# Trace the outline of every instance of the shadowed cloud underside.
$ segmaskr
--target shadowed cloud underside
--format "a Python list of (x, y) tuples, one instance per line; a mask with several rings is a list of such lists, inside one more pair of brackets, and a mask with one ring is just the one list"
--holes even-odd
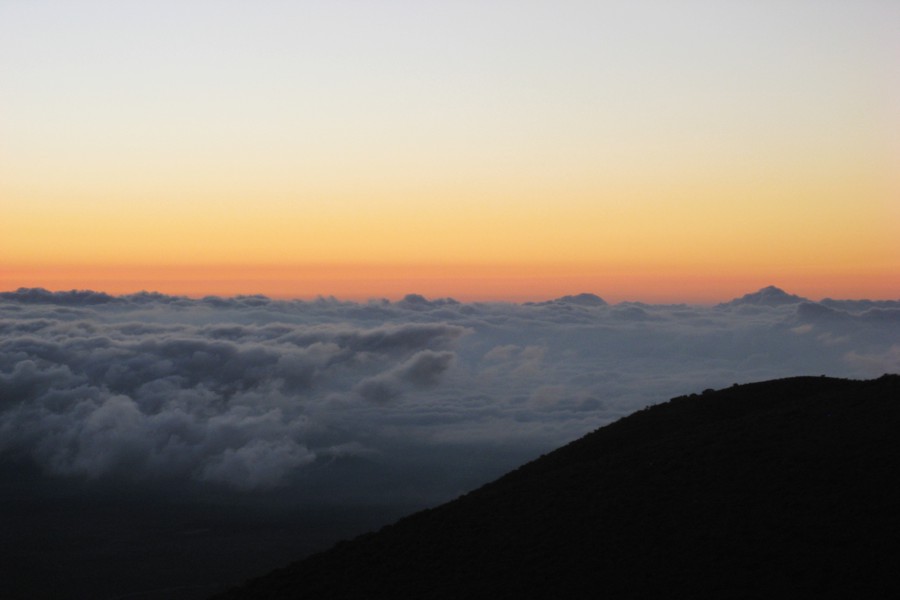
[[(88, 290), (62, 292), (25, 288), (0, 294), (0, 480), (2, 512), (11, 516), (0, 574), (23, 590), (54, 588), (53, 598), (110, 597), (152, 589), (165, 572), (173, 585), (226, 584), (269, 568), (400, 514), (449, 500), (548, 450), (661, 399), (705, 388), (805, 373), (862, 378), (900, 370), (900, 300), (809, 300), (769, 287), (718, 306), (616, 302), (605, 294), (573, 293), (537, 303), (469, 302), (412, 294), (395, 301), (275, 300), (259, 295), (197, 299), (146, 292), (123, 296)], [(225, 543), (257, 548), (252, 560)]]
[(889, 597), (900, 592), (900, 576), (893, 564), (900, 527), (895, 509), (900, 491), (893, 475), (900, 467), (894, 433), (900, 424), (900, 375), (886, 375), (874, 381), (853, 381), (824, 378), (796, 378), (750, 384), (683, 396), (626, 417), (519, 468), (469, 494), (283, 568), (218, 598), (269, 600), (310, 597), (322, 599), (414, 598), (515, 598), (792, 597), (800, 593), (835, 599), (858, 595)]

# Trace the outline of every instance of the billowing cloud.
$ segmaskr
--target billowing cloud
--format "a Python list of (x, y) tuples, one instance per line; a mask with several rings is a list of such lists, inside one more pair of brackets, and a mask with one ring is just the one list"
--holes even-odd
[(244, 491), (281, 489), (315, 500), (369, 495), (376, 472), (397, 482), (382, 494), (439, 500), (645, 405), (709, 387), (801, 374), (867, 377), (899, 368), (900, 303), (861, 301), (814, 302), (769, 289), (717, 307), (628, 303), (608, 305), (596, 296), (575, 296), (541, 304), (467, 303), (411, 295), (398, 302), (276, 301), (261, 296), (191, 299), (146, 293), (115, 297), (100, 293), (21, 290), (0, 295), (0, 461), (25, 461), (49, 480), (122, 483), (170, 489), (174, 486)]
[(900, 372), (900, 343), (883, 350), (866, 353), (861, 353), (854, 350), (849, 351), (845, 356), (845, 360), (856, 369), (862, 370), (868, 373), (873, 377), (884, 373), (896, 373)]
[[(315, 460), (316, 453), (304, 439), (310, 412), (328, 396), (349, 396), (359, 382), (380, 380), (391, 389), (434, 386), (453, 361), (453, 353), (445, 350), (467, 331), (462, 326), (441, 324), (387, 324), (365, 328), (348, 324), (313, 326), (274, 324), (261, 325), (168, 323), (164, 325), (127, 322), (105, 323), (95, 315), (80, 314), (69, 320), (19, 318), (0, 320), (5, 335), (0, 344), (0, 450), (28, 454), (46, 473), (90, 478), (115, 477), (158, 479), (181, 478), (220, 483), (244, 490), (282, 484), (292, 471)], [(84, 305), (96, 305), (86, 294)], [(23, 294), (29, 304), (33, 295)]]
[(378, 402), (385, 402), (399, 396), (407, 386), (429, 387), (437, 384), (442, 374), (453, 364), (456, 355), (451, 352), (437, 352), (430, 350), (422, 350), (401, 364), (384, 373), (365, 379), (358, 384), (355, 389), (363, 397)]

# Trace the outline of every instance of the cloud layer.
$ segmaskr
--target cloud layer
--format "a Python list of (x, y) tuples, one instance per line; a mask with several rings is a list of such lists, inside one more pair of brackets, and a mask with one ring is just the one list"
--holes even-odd
[(350, 303), (333, 300), (277, 302), (258, 296), (193, 300), (152, 293), (115, 297), (100, 293), (24, 290), (0, 294), (0, 461), (24, 461), (51, 480), (125, 483), (145, 486), (211, 488), (231, 491), (292, 490), (312, 502), (365, 497), (373, 501), (372, 478), (392, 480), (387, 500), (444, 498), (640, 407), (708, 387), (800, 374), (869, 377), (900, 370), (900, 302), (830, 301), (815, 303), (770, 291), (716, 307), (627, 303), (609, 306), (596, 297), (580, 296), (542, 304), (469, 304), (411, 296), (399, 302)]

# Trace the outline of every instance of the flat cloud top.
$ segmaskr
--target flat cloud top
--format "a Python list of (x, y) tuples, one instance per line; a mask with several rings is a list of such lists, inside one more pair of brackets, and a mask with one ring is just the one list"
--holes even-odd
[[(52, 481), (122, 482), (139, 486), (210, 488), (238, 493), (288, 489), (312, 504), (343, 498), (444, 500), (536, 455), (639, 408), (700, 389), (801, 374), (865, 377), (900, 371), (900, 302), (838, 301), (809, 302), (778, 290), (762, 290), (749, 301), (711, 307), (627, 303), (608, 305), (595, 295), (580, 295), (540, 304), (468, 303), (411, 295), (398, 302), (276, 301), (260, 296), (192, 299), (147, 293), (118, 297), (91, 291), (53, 292), (25, 288), (0, 295), (0, 461), (23, 461)], [(398, 485), (373, 493), (363, 472), (389, 475)]]

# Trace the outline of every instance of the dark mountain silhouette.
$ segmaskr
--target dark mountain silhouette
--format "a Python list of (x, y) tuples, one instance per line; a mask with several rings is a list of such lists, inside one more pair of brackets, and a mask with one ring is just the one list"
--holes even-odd
[(252, 581), (218, 598), (773, 598), (785, 597), (848, 598), (895, 597), (900, 590), (900, 441), (900, 375), (888, 375), (868, 382), (804, 376), (689, 395), (637, 412), (542, 457), (457, 500), (417, 514)]
[(796, 295), (790, 294), (779, 288), (774, 286), (767, 286), (757, 291), (718, 305), (719, 307), (750, 306), (766, 306), (771, 307), (789, 304), (796, 304), (810, 301), (807, 299)]

